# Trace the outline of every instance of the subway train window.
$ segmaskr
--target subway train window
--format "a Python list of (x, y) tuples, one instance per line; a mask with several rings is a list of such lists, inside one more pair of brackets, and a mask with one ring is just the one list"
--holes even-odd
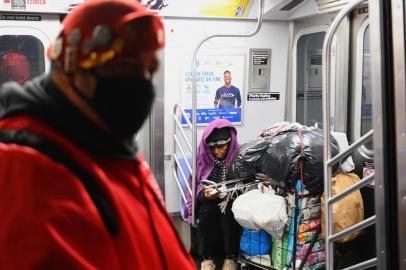
[(322, 110), (322, 50), (325, 33), (325, 31), (304, 35), (298, 40), (297, 46), (296, 93), (296, 121), (307, 126), (311, 126), (317, 124), (320, 128), (322, 124), (322, 114), (320, 113)]
[(44, 47), (41, 41), (36, 37), (29, 35), (2, 35), (0, 38), (0, 83), (8, 81), (15, 81), (22, 85), (28, 80), (41, 74), (45, 71), (45, 66)]
[[(362, 92), (361, 115), (361, 136), (363, 135), (372, 129), (372, 98), (371, 79), (370, 56), (369, 28), (369, 26), (367, 26), (364, 33), (363, 38), (362, 71)], [(372, 150), (373, 146), (372, 140), (365, 145), (368, 150)]]

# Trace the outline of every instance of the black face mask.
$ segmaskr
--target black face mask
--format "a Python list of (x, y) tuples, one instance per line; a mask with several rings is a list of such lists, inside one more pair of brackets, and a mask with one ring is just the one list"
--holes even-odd
[(97, 78), (97, 84), (94, 97), (88, 100), (99, 115), (112, 130), (116, 134), (121, 138), (128, 139), (132, 137), (141, 127), (150, 112), (154, 99), (155, 95), (152, 82), (146, 79), (129, 77), (113, 78), (105, 77), (95, 74)]

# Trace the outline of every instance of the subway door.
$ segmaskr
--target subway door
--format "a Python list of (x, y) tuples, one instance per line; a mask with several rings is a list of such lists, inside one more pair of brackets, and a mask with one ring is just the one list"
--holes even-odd
[(322, 110), (322, 50), (325, 33), (324, 31), (305, 34), (298, 39), (296, 53), (296, 101), (296, 115), (295, 117), (296, 121), (306, 126), (319, 126), (321, 129), (322, 121), (322, 114), (319, 114)]
[(50, 43), (54, 40), (58, 33), (60, 28), (60, 22), (59, 15), (27, 14), (19, 16), (12, 13), (0, 13), (0, 83), (8, 81), (15, 81), (23, 85), (26, 81), (43, 73), (49, 69), (49, 62), (46, 58), (46, 51)]
[[(366, 10), (361, 9), (352, 14), (351, 25), (351, 53), (353, 56), (351, 60), (350, 72), (351, 76), (350, 93), (351, 102), (350, 123), (348, 126), (348, 132), (350, 135), (350, 141), (354, 142), (372, 129), (372, 97), (371, 82), (370, 53), (369, 26), (368, 13), (360, 13)], [(373, 158), (374, 154), (372, 141), (371, 141), (360, 147), (354, 155), (356, 166), (356, 173), (361, 177), (373, 172)]]
[[(362, 37), (362, 41), (369, 38), (367, 28), (361, 24), (367, 16), (359, 10), (343, 21), (338, 28), (333, 39), (331, 49), (331, 64), (330, 68), (331, 78), (330, 122), (332, 131), (345, 133), (350, 144), (370, 130), (371, 118), (370, 105), (362, 105), (362, 99), (365, 104), (371, 104), (370, 92), (364, 94), (362, 98), (358, 98), (357, 112), (360, 120), (354, 121), (354, 114), (355, 110), (353, 103), (357, 93), (359, 97), (360, 92), (355, 92), (355, 86), (353, 82), (357, 78), (354, 66), (357, 59), (362, 61), (366, 67), (361, 66), (358, 77), (364, 85), (365, 92), (371, 89), (368, 80), (369, 73), (368, 69), (369, 59), (363, 60), (369, 56), (369, 39), (362, 48), (361, 56), (356, 57), (355, 46), (360, 46), (354, 40), (354, 32), (365, 31)], [(310, 27), (308, 31), (299, 31), (295, 39), (293, 57), (293, 74), (292, 86), (293, 90), (292, 119), (307, 126), (315, 125), (322, 129), (322, 101), (321, 84), (322, 80), (320, 71), (323, 65), (318, 61), (321, 56), (326, 28), (322, 25)], [(362, 236), (346, 244), (337, 245), (335, 258), (336, 268), (340, 269), (374, 257), (375, 232), (373, 227), (365, 230)], [(365, 218), (374, 214), (374, 199), (373, 188), (367, 187), (361, 190), (365, 206)], [(356, 164), (355, 172), (362, 178), (364, 163), (369, 165), (372, 160), (359, 152), (352, 154)], [(359, 131), (357, 136), (354, 136), (354, 130), (358, 124)], [(366, 244), (372, 248), (366, 249)], [(361, 111), (363, 116), (361, 122)]]
[[(371, 79), (370, 56), (370, 41), (368, 11), (368, 7), (363, 7), (353, 11), (350, 16), (350, 46), (351, 56), (349, 68), (350, 79), (349, 90), (349, 122), (347, 128), (350, 144), (357, 140), (372, 129), (372, 98)], [(374, 153), (373, 140), (356, 149), (352, 155), (355, 165), (355, 171), (361, 179), (374, 172)], [(363, 250), (360, 254), (362, 261), (375, 257), (375, 225), (365, 229), (364, 233), (360, 238), (355, 240), (359, 246), (358, 250)], [(375, 215), (374, 185), (370, 185), (361, 189), (361, 193), (364, 201), (364, 214), (365, 218)], [(364, 248), (368, 244), (368, 249)]]
[[(287, 119), (291, 121), (295, 121), (307, 126), (315, 126), (322, 129), (323, 125), (322, 113), (323, 109), (322, 100), (322, 51), (326, 32), (331, 21), (336, 14), (332, 13), (312, 17), (301, 21), (295, 22), (296, 35), (294, 37), (292, 59), (292, 93), (291, 104), (288, 104), (287, 109), (291, 108)], [(349, 28), (348, 20), (344, 20), (339, 26), (333, 38), (331, 49), (331, 85), (330, 118), (331, 127), (332, 131), (347, 133), (348, 87)]]

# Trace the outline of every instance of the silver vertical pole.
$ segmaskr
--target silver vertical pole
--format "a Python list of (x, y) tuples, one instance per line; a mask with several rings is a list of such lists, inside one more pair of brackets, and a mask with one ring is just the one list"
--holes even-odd
[(193, 147), (192, 156), (192, 218), (192, 226), (196, 226), (195, 210), (196, 184), (196, 168), (197, 162), (196, 158), (197, 146), (197, 119), (196, 115), (197, 109), (197, 77), (196, 70), (197, 68), (196, 61), (199, 50), (204, 43), (210, 39), (217, 37), (249, 37), (253, 36), (258, 33), (261, 28), (262, 24), (263, 17), (264, 5), (265, 0), (260, 0), (258, 11), (258, 19), (257, 24), (255, 28), (251, 33), (245, 34), (219, 34), (211, 35), (202, 39), (198, 44), (195, 49), (192, 60), (191, 64), (192, 78), (192, 129), (192, 149)]
[(323, 158), (324, 160), (324, 180), (325, 208), (325, 236), (326, 258), (326, 268), (330, 270), (334, 270), (334, 241), (330, 241), (330, 238), (333, 233), (333, 221), (332, 204), (330, 203), (331, 193), (331, 183), (332, 173), (331, 168), (328, 164), (328, 162), (331, 158), (330, 133), (330, 78), (331, 68), (330, 70), (331, 56), (330, 52), (332, 40), (337, 29), (342, 20), (351, 12), (353, 8), (365, 1), (366, 0), (354, 0), (344, 7), (337, 15), (333, 21), (325, 37), (323, 48), (323, 71), (322, 75), (323, 89), (323, 122), (324, 144)]

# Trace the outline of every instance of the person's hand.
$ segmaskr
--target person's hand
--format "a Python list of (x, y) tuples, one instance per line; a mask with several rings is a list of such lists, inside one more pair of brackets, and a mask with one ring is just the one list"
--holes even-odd
[(205, 187), (204, 192), (204, 196), (206, 199), (213, 200), (217, 198), (218, 198), (219, 192), (215, 189), (209, 186), (207, 187)]
[(257, 173), (256, 175), (255, 173), (255, 180), (260, 182), (264, 187), (271, 188), (275, 191), (275, 194), (279, 195), (283, 195), (285, 190), (286, 184), (283, 182), (278, 182), (266, 175), (261, 173)]
[(269, 186), (270, 182), (270, 178), (266, 175), (262, 173), (258, 173), (256, 174), (255, 175), (255, 180), (259, 181), (261, 184), (267, 187)]

